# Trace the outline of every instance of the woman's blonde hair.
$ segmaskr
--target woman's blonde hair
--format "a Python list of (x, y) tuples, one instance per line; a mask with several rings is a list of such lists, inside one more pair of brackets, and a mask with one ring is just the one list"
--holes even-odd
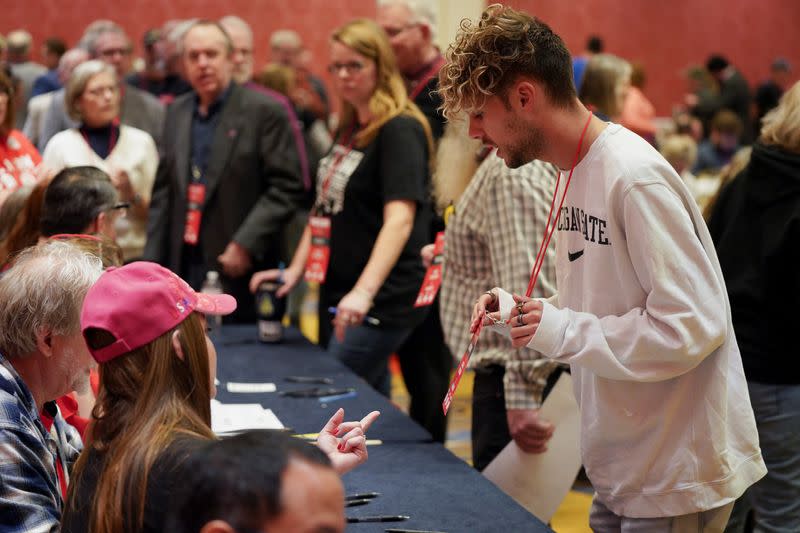
[(584, 105), (593, 106), (600, 112), (611, 118), (618, 117), (622, 111), (618, 96), (623, 84), (630, 79), (632, 69), (628, 62), (611, 54), (596, 54), (589, 59), (581, 86), (579, 98)]
[[(142, 530), (149, 472), (158, 456), (181, 434), (197, 438), (212, 439), (214, 435), (210, 428), (210, 365), (202, 320), (197, 313), (192, 313), (181, 324), (144, 346), (99, 365), (100, 388), (87, 433), (87, 447), (74, 466), (69, 501), (74, 501), (73, 495), (79, 492), (90, 449), (103, 457), (103, 465), (90, 507), (89, 531), (93, 533), (111, 533)], [(87, 343), (92, 349), (108, 345), (117, 340), (106, 330), (86, 330), (85, 335)], [(173, 345), (173, 335), (177, 330), (184, 357), (179, 358)]]
[(800, 82), (797, 82), (782, 96), (777, 107), (766, 114), (762, 120), (762, 127), (760, 139), (764, 144), (776, 145), (790, 152), (800, 153)]
[[(332, 40), (345, 46), (374, 62), (376, 70), (376, 86), (369, 102), (369, 110), (374, 118), (356, 136), (355, 145), (362, 148), (374, 140), (383, 125), (397, 116), (406, 115), (416, 119), (422, 126), (428, 142), (429, 153), (433, 154), (433, 143), (430, 125), (420, 110), (409, 98), (402, 78), (397, 67), (393, 51), (386, 35), (376, 23), (367, 19), (356, 19), (337, 29), (332, 36)], [(355, 108), (349, 102), (343, 102), (340, 132), (349, 131), (355, 124), (357, 120)]]
[(284, 95), (288, 97), (295, 88), (295, 72), (293, 68), (277, 63), (270, 63), (255, 77), (255, 81), (261, 85)]

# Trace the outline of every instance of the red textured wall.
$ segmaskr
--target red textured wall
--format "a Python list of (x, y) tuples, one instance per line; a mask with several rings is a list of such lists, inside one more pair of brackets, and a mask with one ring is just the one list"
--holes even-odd
[(681, 73), (691, 63), (703, 63), (711, 53), (721, 53), (740, 69), (752, 86), (769, 76), (769, 65), (776, 56), (786, 57), (792, 62), (796, 78), (800, 67), (800, 3), (796, 0), (589, 0), (575, 1), (553, 0), (510, 0), (504, 3), (535, 15), (550, 25), (564, 40), (572, 53), (583, 53), (587, 35), (596, 34), (604, 38), (606, 51), (644, 64), (648, 78), (646, 93), (656, 106), (659, 114), (669, 114), (672, 103), (682, 100), (686, 86)]
[[(711, 52), (722, 52), (739, 67), (753, 85), (767, 76), (769, 62), (779, 54), (792, 60), (796, 72), (800, 71), (800, 0), (674, 0), (670, 2), (655, 0), (508, 0), (508, 4), (535, 14), (550, 24), (565, 40), (571, 51), (581, 53), (587, 34), (596, 33), (604, 37), (608, 51), (645, 64), (649, 79), (647, 92), (662, 115), (668, 113), (672, 103), (681, 100), (685, 86), (681, 71), (690, 63), (702, 63)], [(322, 74), (327, 61), (327, 40), (332, 30), (352, 17), (374, 15), (374, 0), (229, 0), (224, 2), (205, 0), (73, 0), (4, 0), (0, 20), (0, 34), (19, 27), (29, 28), (38, 45), (46, 36), (59, 35), (74, 43), (89, 21), (99, 18), (110, 18), (122, 24), (138, 42), (144, 30), (171, 18), (205, 17), (217, 18), (230, 13), (240, 15), (253, 26), (256, 36), (256, 66), (262, 65), (267, 57), (267, 38), (273, 30), (286, 27), (299, 31), (314, 54), (318, 73)]]
[(375, 0), (230, 0), (224, 1), (196, 0), (72, 0), (65, 2), (58, 0), (3, 0), (0, 33), (5, 34), (12, 29), (25, 28), (33, 35), (35, 43), (34, 57), (38, 60), (40, 44), (49, 36), (60, 36), (70, 44), (76, 43), (88, 23), (97, 19), (111, 19), (123, 26), (139, 48), (142, 34), (149, 28), (158, 27), (168, 19), (184, 19), (197, 17), (215, 19), (230, 14), (239, 15), (252, 26), (255, 36), (255, 64), (258, 69), (268, 60), (268, 38), (274, 30), (286, 28), (298, 31), (314, 55), (317, 73), (322, 75), (328, 62), (328, 38), (335, 28), (352, 18), (359, 17), (373, 17), (375, 13)]

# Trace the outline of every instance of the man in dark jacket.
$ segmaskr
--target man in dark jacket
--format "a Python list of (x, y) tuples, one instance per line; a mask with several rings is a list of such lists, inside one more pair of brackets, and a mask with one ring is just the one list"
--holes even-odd
[(175, 99), (167, 114), (163, 152), (152, 195), (145, 256), (175, 271), (197, 290), (210, 270), (219, 270), (225, 292), (234, 295), (241, 302), (232, 319), (242, 321), (255, 320), (254, 306), (244, 303), (252, 299), (246, 284), (254, 270), (276, 266), (280, 232), (302, 198), (303, 189), (299, 174), (299, 162), (286, 113), (278, 103), (232, 82), (232, 46), (230, 38), (218, 23), (199, 20), (184, 33), (181, 50), (188, 80), (194, 91)]

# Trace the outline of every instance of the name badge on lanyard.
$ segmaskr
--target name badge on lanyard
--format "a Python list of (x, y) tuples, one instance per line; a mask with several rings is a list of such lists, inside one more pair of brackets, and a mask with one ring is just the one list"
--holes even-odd
[(442, 270), (443, 254), (445, 243), (445, 236), (444, 232), (437, 232), (434, 248), (434, 256), (430, 266), (428, 268), (421, 287), (414, 305), (414, 307), (420, 307), (427, 306), (432, 304), (437, 294), (442, 282)]
[(329, 215), (332, 211), (328, 196), (329, 189), (336, 170), (345, 158), (349, 155), (353, 148), (355, 127), (352, 127), (347, 136), (349, 140), (345, 148), (333, 159), (326, 175), (322, 182), (322, 190), (308, 223), (311, 234), (311, 245), (306, 263), (304, 276), (305, 280), (311, 282), (324, 283), (330, 259), (331, 219)]
[(311, 246), (305, 268), (305, 280), (311, 282), (324, 283), (326, 278), (326, 274), (330, 259), (331, 218), (326, 216), (311, 215), (308, 222), (311, 233)]
[(206, 191), (206, 186), (199, 182), (200, 172), (194, 165), (192, 171), (194, 182), (190, 184), (187, 189), (187, 208), (184, 232), (184, 243), (191, 245), (196, 245), (199, 241), (199, 235), (202, 218), (202, 209), (205, 201)]

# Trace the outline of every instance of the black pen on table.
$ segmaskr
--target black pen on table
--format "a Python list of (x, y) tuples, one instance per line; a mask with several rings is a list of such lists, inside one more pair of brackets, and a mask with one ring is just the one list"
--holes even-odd
[[(374, 317), (368, 316), (368, 315), (364, 317), (364, 321), (373, 326), (379, 326), (380, 324), (380, 320)], [(334, 315), (336, 315), (338, 311), (337, 307), (328, 307), (328, 312)]]
[(347, 523), (383, 522), (390, 522), (410, 520), (410, 516), (404, 515), (379, 515), (377, 516), (347, 517)]
[(389, 528), (384, 530), (387, 533), (447, 533), (442, 531), (424, 530), (411, 529), (393, 528)]

